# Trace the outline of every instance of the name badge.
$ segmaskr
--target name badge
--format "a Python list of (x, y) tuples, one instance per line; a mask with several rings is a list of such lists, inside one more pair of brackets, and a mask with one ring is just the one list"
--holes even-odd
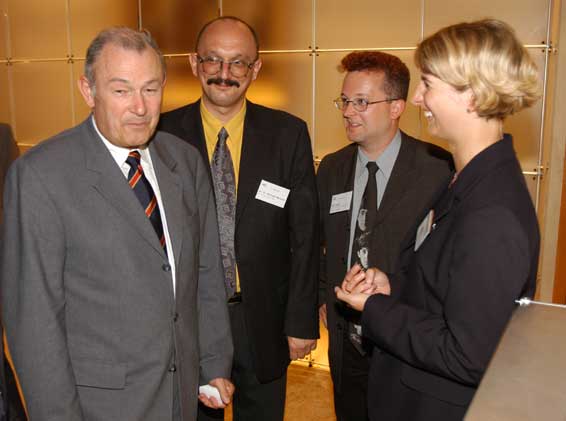
[(429, 212), (418, 227), (415, 242), (415, 246), (414, 250), (417, 251), (428, 236), (432, 230), (432, 226), (434, 218), (434, 210), (430, 210)]
[(255, 197), (257, 199), (265, 202), (279, 207), (284, 208), (287, 199), (290, 192), (290, 190), (286, 188), (277, 185), (264, 180), (262, 180), (259, 187)]
[(350, 208), (352, 197), (352, 191), (342, 193), (333, 195), (332, 197), (329, 214), (332, 214), (340, 212), (349, 210)]

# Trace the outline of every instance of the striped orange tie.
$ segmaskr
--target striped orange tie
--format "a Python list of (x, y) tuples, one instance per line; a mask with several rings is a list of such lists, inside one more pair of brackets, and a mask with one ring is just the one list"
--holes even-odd
[(148, 180), (145, 176), (140, 160), (141, 156), (139, 151), (135, 150), (130, 152), (126, 161), (131, 166), (128, 176), (128, 181), (152, 225), (166, 254), (165, 237), (159, 207), (156, 196)]

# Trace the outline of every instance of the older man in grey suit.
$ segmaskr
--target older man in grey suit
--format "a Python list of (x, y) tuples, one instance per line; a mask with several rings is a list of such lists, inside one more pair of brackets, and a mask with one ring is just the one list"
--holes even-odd
[(230, 400), (233, 387), (227, 379), (231, 370), (232, 344), (221, 268), (214, 204), (206, 167), (196, 150), (173, 136), (154, 131), (159, 117), (165, 71), (162, 58), (150, 35), (125, 28), (115, 28), (101, 32), (88, 48), (84, 75), (79, 82), (80, 90), (93, 114), (83, 123), (40, 144), (14, 163), (6, 180), (4, 243), (11, 244), (2, 251), (2, 306), (8, 341), (32, 420), (195, 420), (198, 385), (208, 381), (219, 389), (222, 401), (200, 397), (209, 406), (224, 407)]

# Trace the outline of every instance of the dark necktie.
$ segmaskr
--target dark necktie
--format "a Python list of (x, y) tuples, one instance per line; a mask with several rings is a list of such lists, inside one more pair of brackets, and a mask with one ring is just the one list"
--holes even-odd
[[(368, 171), (368, 180), (363, 194), (357, 219), (354, 237), (352, 247), (352, 253), (351, 258), (352, 264), (357, 263), (361, 265), (364, 270), (371, 266), (370, 262), (372, 262), (370, 246), (372, 233), (377, 215), (377, 191), (376, 174), (379, 168), (376, 163), (369, 161), (366, 166)], [(348, 326), (348, 335), (351, 342), (361, 355), (365, 355), (366, 351), (362, 343), (361, 328), (359, 324), (360, 312), (348, 312), (350, 316)]]
[(145, 176), (140, 161), (140, 152), (136, 150), (130, 152), (126, 161), (131, 167), (128, 174), (128, 181), (140, 203), (146, 215), (149, 219), (156, 233), (161, 245), (166, 253), (165, 239), (158, 202), (153, 190), (148, 180)]
[(218, 132), (218, 138), (213, 155), (211, 164), (212, 176), (216, 201), (217, 214), (220, 239), (221, 254), (225, 277), (225, 281), (228, 297), (232, 297), (236, 291), (236, 265), (234, 241), (236, 201), (236, 191), (234, 170), (232, 158), (226, 142), (228, 134), (224, 127)]

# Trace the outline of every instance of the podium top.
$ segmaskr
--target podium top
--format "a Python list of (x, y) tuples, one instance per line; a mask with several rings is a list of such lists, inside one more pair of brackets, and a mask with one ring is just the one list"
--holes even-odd
[(566, 420), (566, 309), (532, 304), (524, 307), (518, 307), (514, 313), (499, 344), (465, 418), (467, 421), (544, 420)]

